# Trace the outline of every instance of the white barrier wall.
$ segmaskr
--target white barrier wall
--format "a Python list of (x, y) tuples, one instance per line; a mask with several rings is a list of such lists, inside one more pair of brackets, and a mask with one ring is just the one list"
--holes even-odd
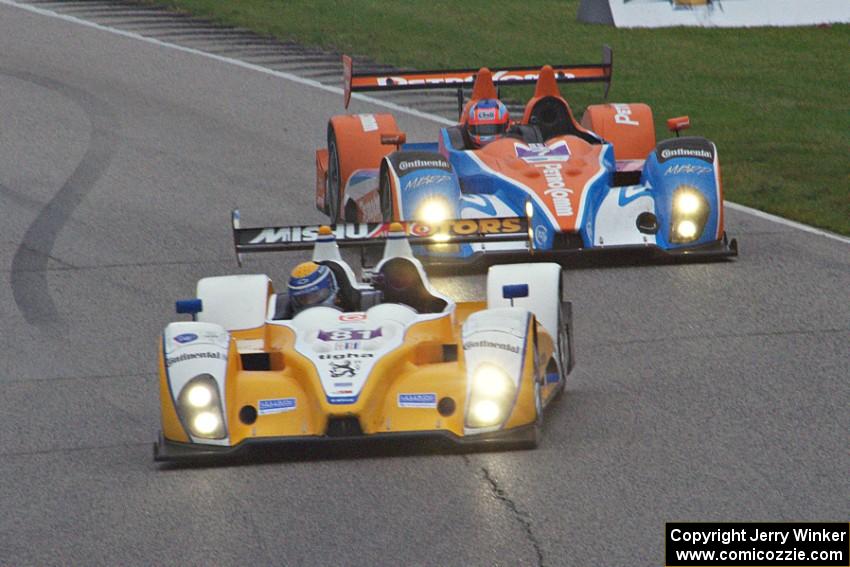
[(617, 27), (669, 27), (673, 26), (714, 27), (797, 26), (814, 25), (826, 23), (850, 23), (850, 0), (582, 0), (578, 15), (581, 21), (613, 24)]

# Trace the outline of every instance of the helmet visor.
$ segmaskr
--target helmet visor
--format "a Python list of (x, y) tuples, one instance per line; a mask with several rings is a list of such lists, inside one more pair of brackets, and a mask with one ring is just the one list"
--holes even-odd
[(312, 288), (304, 292), (294, 293), (292, 297), (293, 302), (302, 307), (320, 304), (325, 301), (330, 297), (332, 290), (330, 286), (324, 286), (317, 289)]
[(507, 124), (487, 124), (477, 125), (473, 124), (469, 126), (469, 131), (471, 135), (476, 136), (488, 137), (490, 136), (501, 135), (505, 133), (507, 129)]

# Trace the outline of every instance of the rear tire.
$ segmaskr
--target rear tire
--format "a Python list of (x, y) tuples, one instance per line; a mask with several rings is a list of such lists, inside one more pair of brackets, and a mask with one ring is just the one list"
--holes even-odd
[(333, 126), (329, 123), (327, 136), (328, 140), (328, 163), (327, 182), (325, 199), (326, 209), (328, 215), (331, 223), (337, 223), (340, 219), (340, 202), (341, 188), (339, 155), (336, 137)]

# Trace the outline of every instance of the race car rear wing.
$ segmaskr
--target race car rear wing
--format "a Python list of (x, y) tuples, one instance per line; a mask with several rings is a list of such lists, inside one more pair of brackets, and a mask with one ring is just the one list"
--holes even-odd
[[(463, 86), (472, 87), (479, 69), (464, 69), (400, 72), (368, 73), (354, 73), (352, 58), (343, 54), (344, 104), (348, 108), (352, 92), (365, 91), (384, 91), (426, 89), (457, 89), (459, 103), (462, 109), (463, 99)], [(599, 64), (577, 64), (553, 65), (557, 82), (561, 83), (606, 82), (605, 95), (607, 99), (613, 72), (613, 51), (608, 45), (603, 45), (603, 61)], [(500, 67), (491, 69), (493, 82), (496, 86), (534, 84), (538, 78), (540, 67), (524, 66), (520, 67)]]
[[(411, 245), (458, 244), (489, 242), (528, 242), (533, 245), (527, 217), (505, 217), (480, 219), (454, 219), (431, 225), (422, 222), (408, 221), (399, 223)], [(241, 228), (240, 211), (234, 210), (231, 216), (234, 245), (238, 263), (242, 265), (242, 254), (248, 253), (311, 250), (319, 239), (322, 225), (305, 225)], [(382, 245), (390, 238), (390, 222), (378, 223), (341, 223), (329, 226), (339, 247), (362, 247)]]

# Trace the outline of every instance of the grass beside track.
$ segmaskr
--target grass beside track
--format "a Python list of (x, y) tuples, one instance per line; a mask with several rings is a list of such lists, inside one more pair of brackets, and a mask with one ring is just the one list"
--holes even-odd
[[(666, 138), (665, 118), (686, 114), (692, 118), (691, 134), (708, 137), (717, 143), (723, 170), (726, 199), (850, 236), (850, 55), (850, 25), (828, 27), (736, 29), (674, 28), (650, 30), (626, 30), (577, 22), (578, 0), (536, 0), (532, 3), (492, 0), (411, 2), (407, 1), (200, 0), (145, 0), (151, 3), (166, 5), (223, 23), (249, 28), (263, 34), (371, 58), (389, 64), (426, 69), (554, 63), (598, 63), (603, 42), (613, 46), (615, 59), (611, 102), (647, 102), (654, 110), (658, 139)], [(562, 86), (578, 117), (586, 105), (601, 101), (601, 85)]]

